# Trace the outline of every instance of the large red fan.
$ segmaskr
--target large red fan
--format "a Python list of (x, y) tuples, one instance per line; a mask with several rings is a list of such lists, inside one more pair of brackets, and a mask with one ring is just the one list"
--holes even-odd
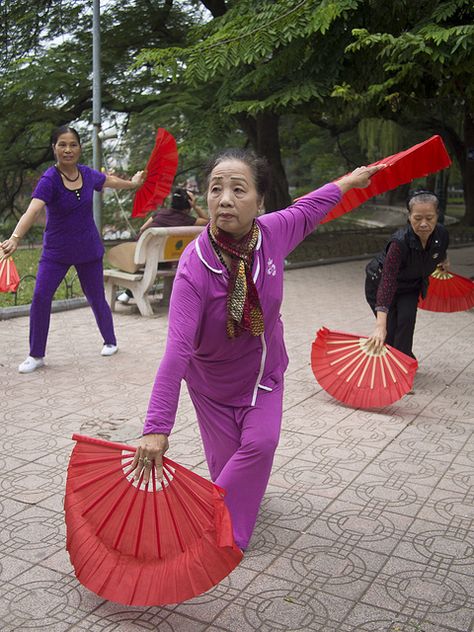
[(65, 501), (65, 512), (67, 532), (67, 548), (78, 579), (86, 587), (102, 597), (126, 605), (146, 606), (178, 603), (203, 593), (226, 577), (242, 560), (242, 552), (234, 543), (231, 520), (223, 499), (224, 491), (210, 482), (165, 457), (163, 483), (158, 483), (154, 466), (149, 485), (134, 481), (130, 468), (136, 449), (129, 446), (73, 434), (76, 443), (69, 462)]
[(17, 269), (11, 257), (7, 257), (0, 262), (0, 292), (16, 292), (20, 282), (20, 277), (18, 273)]
[(341, 200), (322, 221), (322, 223), (330, 221), (356, 208), (372, 197), (407, 183), (414, 179), (419, 178), (446, 168), (452, 163), (440, 136), (436, 135), (406, 150), (377, 161), (372, 165), (377, 165), (382, 163), (387, 164), (387, 168), (381, 170), (372, 176), (370, 185), (364, 189), (354, 188), (345, 193)]
[(384, 345), (382, 350), (378, 355), (368, 351), (366, 347), (367, 338), (336, 331), (331, 331), (322, 326), (312, 346), (311, 361), (313, 372), (320, 385), (331, 395), (343, 403), (356, 408), (377, 408), (386, 406), (398, 400), (411, 390), (417, 366), (417, 361), (388, 345)]
[(446, 272), (438, 268), (430, 275), (428, 290), (425, 299), (420, 298), (418, 306), (425, 310), (437, 312), (451, 312), (464, 311), (474, 307), (474, 282), (470, 279), (450, 272)]
[(149, 212), (158, 208), (163, 202), (170, 192), (176, 172), (178, 164), (178, 154), (176, 142), (172, 134), (162, 128), (158, 128), (155, 145), (146, 167), (146, 178), (144, 183), (137, 191), (135, 195), (132, 211), (132, 217), (143, 217)]

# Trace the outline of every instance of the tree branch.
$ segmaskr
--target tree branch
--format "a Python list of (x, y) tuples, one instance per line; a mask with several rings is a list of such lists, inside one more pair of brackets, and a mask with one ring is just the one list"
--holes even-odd
[(202, 4), (210, 11), (214, 18), (219, 17), (223, 15), (227, 12), (227, 8), (225, 0), (201, 0)]

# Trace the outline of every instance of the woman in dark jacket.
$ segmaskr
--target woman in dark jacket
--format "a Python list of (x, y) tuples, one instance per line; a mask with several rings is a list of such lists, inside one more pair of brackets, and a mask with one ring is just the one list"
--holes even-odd
[(439, 214), (439, 200), (433, 192), (421, 190), (413, 193), (408, 201), (408, 221), (407, 226), (398, 230), (391, 238), (384, 251), (376, 256), (367, 266), (365, 288), (366, 298), (377, 319), (375, 330), (367, 343), (373, 351), (379, 351), (385, 342), (411, 357), (415, 357), (412, 350), (414, 332), (419, 296), (426, 297), (430, 274), (439, 266), (444, 270), (448, 268), (447, 250), (449, 242), (449, 236), (445, 227), (438, 222)]

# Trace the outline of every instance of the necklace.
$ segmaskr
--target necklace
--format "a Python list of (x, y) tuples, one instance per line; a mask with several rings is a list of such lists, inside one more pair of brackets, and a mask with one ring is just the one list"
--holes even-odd
[(77, 169), (78, 172), (76, 177), (75, 178), (71, 178), (69, 177), (63, 172), (59, 169), (58, 165), (55, 165), (55, 166), (57, 170), (67, 181), (72, 182), (76, 182), (79, 178), (81, 174), (80, 173), (79, 169)]

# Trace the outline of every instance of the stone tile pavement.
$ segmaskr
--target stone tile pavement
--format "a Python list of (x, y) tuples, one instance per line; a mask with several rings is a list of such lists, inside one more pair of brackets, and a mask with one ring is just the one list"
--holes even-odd
[[(132, 443), (139, 436), (156, 367), (165, 342), (167, 318), (163, 310), (152, 320), (123, 312), (115, 317), (121, 352), (109, 359), (99, 356), (101, 343), (89, 308), (53, 314), (46, 368), (30, 375), (19, 375), (15, 369), (27, 353), (28, 325), (26, 317), (0, 322), (0, 472), (0, 631), (185, 632), (307, 632), (467, 632), (473, 629), (474, 601), (474, 311), (454, 314), (419, 312), (415, 346), (420, 366), (415, 382), (415, 393), (376, 413), (350, 409), (333, 400), (316, 383), (309, 364), (310, 345), (320, 325), (367, 335), (374, 320), (363, 298), (363, 260), (288, 271), (283, 312), (290, 366), (287, 374), (283, 433), (253, 541), (240, 566), (223, 583), (196, 599), (170, 607), (132, 608), (104, 601), (81, 586), (75, 578), (65, 551), (62, 501), (72, 432)], [(177, 425), (171, 439), (170, 456), (203, 475), (208, 475), (190, 401), (183, 389)], [(474, 250), (473, 246), (450, 251), (454, 270), (467, 276), (474, 276)]]

